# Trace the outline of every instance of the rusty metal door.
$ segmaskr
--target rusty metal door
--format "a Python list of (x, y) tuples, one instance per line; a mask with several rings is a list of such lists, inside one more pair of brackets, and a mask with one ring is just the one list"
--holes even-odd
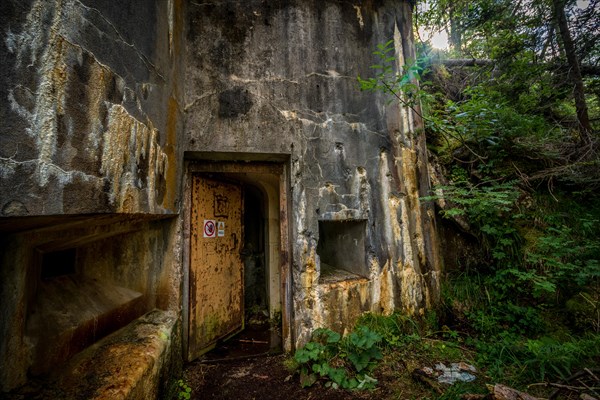
[(192, 180), (190, 259), (190, 277), (188, 359), (194, 359), (212, 348), (218, 340), (234, 334), (243, 329), (244, 319), (244, 294), (243, 265), (240, 253), (243, 236), (242, 220), (243, 200), (241, 187), (236, 184), (227, 183), (207, 178), (200, 175), (193, 175)]

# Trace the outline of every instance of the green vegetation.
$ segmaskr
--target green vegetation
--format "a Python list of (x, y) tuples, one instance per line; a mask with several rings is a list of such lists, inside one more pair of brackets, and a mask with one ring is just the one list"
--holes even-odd
[[(450, 8), (445, 0), (440, 0), (418, 18), (432, 28), (452, 25), (452, 51), (436, 55), (443, 60), (422, 73), (420, 93), (430, 150), (444, 173), (441, 184), (427, 200), (437, 201), (442, 216), (448, 226), (460, 226), (462, 233), (475, 238), (482, 253), (477, 264), (453, 269), (444, 285), (442, 317), (447, 326), (465, 333), (465, 344), (476, 350), (477, 365), (484, 368), (493, 380), (522, 388), (532, 383), (565, 379), (576, 371), (600, 366), (600, 332), (598, 328), (600, 299), (600, 180), (598, 71), (592, 68), (578, 76), (572, 74), (573, 60), (569, 54), (569, 35), (579, 65), (597, 65), (600, 57), (598, 34), (585, 28), (590, 18), (598, 19), (597, 1), (582, 10), (574, 2), (530, 0), (518, 3), (502, 1), (453, 2)], [(481, 59), (478, 64), (468, 66), (443, 62), (444, 57), (467, 57)], [(430, 56), (433, 50), (426, 44), (421, 44), (422, 58)]]
[(300, 379), (303, 387), (311, 386), (320, 378), (326, 380), (326, 385), (334, 388), (355, 389), (367, 389), (373, 387), (378, 381), (369, 375), (382, 355), (379, 347), (382, 337), (365, 326), (358, 326), (353, 332), (343, 338), (339, 334), (328, 329), (318, 329), (314, 331), (311, 341), (295, 353), (294, 358), (300, 370)]
[[(396, 71), (393, 41), (379, 45), (375, 51), (374, 78), (358, 78), (360, 89), (387, 94), (389, 98), (414, 111), (424, 122), (426, 136), (430, 152), (437, 164), (439, 185), (422, 201), (435, 201), (446, 229), (475, 241), (472, 251), (478, 254), (477, 260), (461, 260), (449, 271), (443, 286), (442, 303), (435, 316), (419, 323), (397, 317), (366, 316), (361, 323), (382, 337), (383, 364), (404, 357), (419, 359), (431, 349), (431, 343), (443, 343), (444, 349), (455, 350), (455, 354), (428, 353), (442, 359), (467, 358), (483, 369), (490, 380), (526, 390), (544, 390), (530, 384), (562, 381), (578, 371), (600, 367), (600, 94), (600, 34), (588, 24), (600, 18), (599, 2), (593, 0), (584, 8), (578, 8), (574, 1), (453, 1), (428, 1), (429, 9), (417, 13), (416, 23), (431, 29), (448, 29), (452, 49), (446, 52), (432, 49), (428, 43), (419, 43), (420, 55), (401, 71)], [(479, 390), (463, 385), (432, 397), (455, 398), (466, 391)]]

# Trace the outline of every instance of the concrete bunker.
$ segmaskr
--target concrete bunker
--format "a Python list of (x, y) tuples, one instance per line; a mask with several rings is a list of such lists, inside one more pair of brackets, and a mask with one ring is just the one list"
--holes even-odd
[[(356, 75), (367, 76), (374, 46), (394, 38), (399, 71), (404, 60), (413, 59), (410, 2), (379, 1), (356, 5), (345, 2), (207, 2), (153, 1), (141, 8), (126, 0), (121, 8), (105, 2), (33, 1), (8, 0), (1, 18), (5, 25), (1, 81), (6, 89), (1, 153), (0, 290), (0, 359), (14, 368), (0, 369), (0, 391), (12, 390), (27, 383), (32, 374), (44, 374), (54, 362), (70, 365), (72, 393), (85, 393), (79, 382), (88, 382), (108, 398), (116, 387), (132, 398), (153, 398), (171, 369), (168, 359), (189, 360), (242, 327), (247, 309), (266, 310), (270, 319), (280, 318), (282, 346), (288, 352), (305, 343), (314, 328), (328, 327), (344, 333), (362, 312), (420, 312), (436, 300), (439, 265), (435, 249), (433, 212), (420, 202), (428, 187), (424, 140), (417, 116), (403, 106), (385, 105), (384, 99), (356, 90)], [(206, 242), (202, 227), (219, 240), (219, 222), (224, 222), (224, 239), (232, 227), (225, 216), (198, 216), (191, 205), (195, 185), (203, 179), (216, 190), (222, 186), (247, 204), (239, 207), (239, 232), (226, 243), (231, 248), (213, 247), (214, 254), (237, 254), (214, 268), (237, 272), (236, 320), (218, 335), (208, 335), (220, 320), (208, 318), (211, 304), (197, 287), (221, 287), (216, 280), (207, 285), (190, 266), (203, 264), (191, 249)], [(49, 345), (64, 348), (56, 358), (40, 359)], [(198, 305), (210, 306), (195, 315)]]

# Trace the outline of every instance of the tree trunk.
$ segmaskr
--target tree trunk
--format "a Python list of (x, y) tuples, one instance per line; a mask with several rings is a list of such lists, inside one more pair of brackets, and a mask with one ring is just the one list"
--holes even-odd
[(450, 30), (449, 41), (452, 48), (458, 55), (462, 55), (462, 30), (460, 26), (460, 20), (461, 19), (457, 18), (457, 13), (456, 9), (457, 5), (450, 1), (449, 8), (449, 14)]
[(573, 84), (573, 93), (575, 102), (576, 110), (580, 133), (580, 139), (584, 145), (590, 145), (592, 141), (591, 134), (592, 130), (586, 101), (581, 71), (577, 57), (574, 44), (570, 33), (564, 8), (565, 4), (565, 0), (553, 0), (553, 10), (566, 55), (569, 68), (569, 75)]

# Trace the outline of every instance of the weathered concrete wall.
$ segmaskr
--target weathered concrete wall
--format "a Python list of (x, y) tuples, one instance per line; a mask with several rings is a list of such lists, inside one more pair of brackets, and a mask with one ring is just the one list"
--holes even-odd
[[(64, 316), (66, 327), (71, 317), (79, 324), (73, 332), (84, 336), (85, 343), (103, 333), (95, 331), (95, 323), (110, 319), (118, 325), (154, 308), (178, 311), (181, 304), (181, 224), (175, 217), (179, 213), (182, 170), (183, 96), (184, 23), (185, 3), (179, 0), (134, 0), (115, 3), (110, 0), (8, 0), (0, 2), (0, 157), (0, 305), (0, 391), (9, 390), (25, 382), (32, 363), (43, 367), (54, 359), (36, 361), (34, 342), (45, 339), (39, 334), (31, 338), (33, 314), (38, 296), (51, 296), (50, 301), (60, 305), (60, 291), (54, 294), (52, 283), (39, 289), (39, 258), (44, 253), (76, 247), (78, 270), (73, 283), (66, 282), (65, 294), (79, 283), (90, 291), (97, 290), (103, 296), (81, 296), (82, 310), (87, 300), (89, 309), (111, 303), (107, 290), (136, 297), (131, 306), (118, 307), (109, 314), (99, 312), (88, 322), (84, 316)], [(56, 314), (48, 314), (34, 323), (40, 333)]]
[[(359, 92), (355, 76), (370, 76), (375, 45), (394, 38), (399, 64), (414, 56), (411, 32), (411, 12), (409, 2), (389, 1), (308, 1), (266, 2), (258, 1), (240, 2), (204, 2), (189, 4), (186, 67), (186, 152), (270, 153), (290, 155), (291, 164), (294, 330), (296, 344), (306, 340), (314, 327), (329, 326), (344, 331), (362, 311), (390, 312), (397, 309), (419, 314), (436, 299), (440, 265), (436, 249), (433, 212), (420, 202), (419, 197), (426, 193), (429, 185), (424, 142), (418, 119), (410, 110), (387, 105), (383, 96)], [(319, 237), (318, 220), (366, 220), (365, 245), (367, 272), (363, 278), (329, 282), (321, 278), (322, 266), (316, 250)]]
[(0, 121), (0, 211), (2, 216), (11, 216), (118, 212), (172, 213), (177, 211), (180, 176), (178, 138), (182, 125), (179, 101), (181, 95), (180, 74), (181, 46), (181, 6), (179, 1), (138, 0), (115, 5), (112, 1), (70, 0), (2, 1), (0, 13), (2, 44), (0, 51), (3, 66), (0, 70)]

